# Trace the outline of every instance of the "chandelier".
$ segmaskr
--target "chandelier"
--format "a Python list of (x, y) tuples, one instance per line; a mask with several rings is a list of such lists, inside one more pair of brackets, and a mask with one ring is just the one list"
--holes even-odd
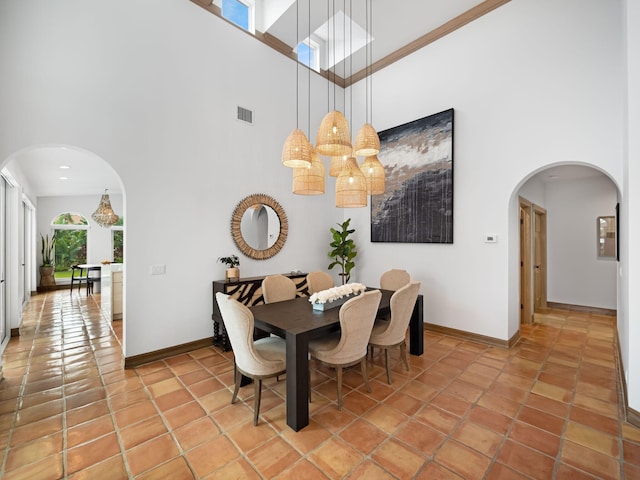
[(119, 217), (113, 210), (110, 203), (110, 199), (105, 188), (105, 193), (101, 197), (97, 210), (92, 214), (91, 218), (100, 226), (106, 228), (113, 226), (119, 219)]
[[(366, 19), (366, 60), (365, 75), (366, 111), (365, 116), (366, 122), (356, 136), (354, 144), (352, 144), (349, 123), (343, 113), (335, 109), (328, 112), (322, 120), (316, 136), (315, 148), (304, 133), (297, 126), (287, 139), (283, 147), (282, 164), (293, 169), (293, 193), (301, 195), (316, 195), (325, 193), (324, 181), (325, 169), (319, 155), (331, 158), (329, 176), (336, 176), (335, 195), (336, 207), (344, 208), (367, 207), (367, 195), (384, 194), (385, 182), (384, 168), (377, 158), (380, 148), (379, 136), (371, 123), (371, 108), (370, 69), (372, 57), (371, 52), (371, 28), (372, 24), (371, 7), (371, 0), (364, 0)], [(334, 0), (333, 37), (328, 39), (327, 45), (333, 44), (335, 59), (335, 0)], [(296, 3), (296, 45), (301, 44), (298, 37), (299, 29), (298, 7)], [(296, 119), (298, 114), (298, 62), (296, 66)], [(352, 27), (349, 31), (350, 39), (349, 44), (352, 56), (353, 52)], [(343, 36), (346, 44), (346, 19), (343, 23)], [(358, 165), (356, 156), (364, 157), (362, 165)], [(352, 0), (349, 0), (350, 16), (353, 12)], [(309, 107), (308, 114), (310, 118), (310, 100), (311, 94), (309, 81)], [(311, 2), (308, 0), (309, 24), (311, 12), (310, 8)], [(347, 7), (345, 0), (342, 7)], [(327, 79), (330, 73), (327, 69)]]

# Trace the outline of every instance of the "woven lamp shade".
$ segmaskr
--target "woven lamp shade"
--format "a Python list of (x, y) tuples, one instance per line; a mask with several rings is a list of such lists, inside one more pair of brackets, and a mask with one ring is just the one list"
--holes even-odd
[(360, 168), (366, 180), (368, 194), (373, 195), (383, 194), (385, 190), (385, 173), (384, 168), (377, 156), (373, 155), (365, 158)]
[(99, 226), (104, 227), (110, 227), (116, 223), (119, 219), (119, 216), (115, 214), (111, 206), (110, 201), (109, 195), (105, 193), (102, 196), (97, 210), (93, 213), (91, 217)]
[(354, 147), (354, 154), (358, 156), (364, 156), (366, 157), (379, 154), (380, 149), (380, 143), (378, 135), (376, 131), (372, 125), (368, 123), (365, 123), (357, 134)]
[(346, 208), (367, 207), (367, 193), (366, 180), (359, 167), (355, 157), (349, 157), (346, 161), (343, 169), (337, 179), (336, 183), (335, 202), (337, 207)]
[(329, 176), (338, 177), (343, 168), (346, 158), (345, 156), (335, 156), (337, 157), (332, 157), (329, 169)]
[(321, 155), (332, 156), (351, 155), (352, 151), (352, 147), (349, 126), (347, 120), (341, 112), (334, 110), (326, 114), (320, 125), (316, 139), (316, 152)]
[(293, 169), (293, 179), (292, 190), (294, 194), (305, 195), (317, 195), (324, 194), (325, 190), (325, 181), (324, 177), (325, 171), (324, 165), (317, 154), (313, 153), (311, 166)]
[(282, 164), (291, 168), (299, 168), (309, 166), (312, 161), (313, 148), (303, 131), (297, 128), (287, 137), (283, 147), (282, 158)]

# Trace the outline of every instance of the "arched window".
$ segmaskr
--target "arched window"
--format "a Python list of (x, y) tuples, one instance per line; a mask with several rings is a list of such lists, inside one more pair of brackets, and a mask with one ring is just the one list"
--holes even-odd
[(71, 265), (83, 264), (87, 263), (87, 234), (89, 227), (88, 220), (82, 215), (75, 213), (68, 212), (58, 215), (52, 222), (52, 227), (54, 231), (56, 240), (55, 249), (55, 278), (71, 278)]

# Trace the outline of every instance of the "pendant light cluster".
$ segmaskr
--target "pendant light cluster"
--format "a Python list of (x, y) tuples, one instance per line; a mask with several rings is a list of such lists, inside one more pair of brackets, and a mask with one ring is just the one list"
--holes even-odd
[[(293, 169), (293, 193), (303, 195), (316, 195), (324, 193), (325, 171), (324, 165), (319, 155), (330, 157), (331, 161), (328, 175), (336, 177), (335, 201), (337, 207), (345, 208), (366, 207), (368, 195), (384, 194), (385, 184), (384, 168), (377, 158), (380, 148), (379, 136), (370, 122), (371, 115), (369, 105), (371, 100), (369, 85), (370, 80), (369, 69), (371, 63), (370, 42), (367, 41), (366, 89), (367, 97), (367, 121), (356, 136), (355, 145), (352, 145), (349, 123), (341, 111), (333, 110), (326, 114), (321, 123), (317, 134), (315, 148), (300, 129), (296, 128), (288, 137), (283, 147), (282, 164)], [(367, 33), (371, 31), (370, 0), (366, 0)], [(365, 157), (362, 166), (358, 165), (356, 156)], [(298, 77), (296, 69), (296, 95), (298, 95)]]

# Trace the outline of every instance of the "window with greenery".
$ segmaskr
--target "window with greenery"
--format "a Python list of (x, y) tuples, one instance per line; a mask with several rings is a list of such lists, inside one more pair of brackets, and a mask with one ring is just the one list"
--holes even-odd
[(247, 0), (222, 0), (222, 17), (228, 20), (251, 33), (254, 33), (254, 6), (253, 1)]
[(122, 216), (116, 223), (112, 228), (112, 236), (113, 258), (113, 263), (123, 263), (124, 261), (123, 245), (124, 241), (124, 221)]
[(87, 263), (87, 233), (89, 228), (87, 219), (81, 215), (68, 212), (61, 214), (53, 220), (52, 226), (56, 234), (55, 257), (55, 278), (71, 278), (71, 265)]

